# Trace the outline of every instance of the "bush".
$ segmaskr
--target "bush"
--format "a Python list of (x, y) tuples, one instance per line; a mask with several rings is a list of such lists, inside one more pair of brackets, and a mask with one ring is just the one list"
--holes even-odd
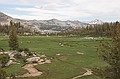
[(33, 55), (28, 48), (20, 48), (16, 51), (21, 52), (25, 51), (24, 52), (29, 56), (32, 56)]
[(2, 48), (0, 48), (0, 52), (3, 52), (6, 51)]
[(5, 71), (3, 71), (0, 67), (0, 79), (6, 79), (6, 75), (7, 76)]
[(5, 54), (1, 54), (3, 55), (0, 55), (0, 63), (1, 67), (5, 67), (6, 64), (9, 60), (10, 59), (9, 55)]

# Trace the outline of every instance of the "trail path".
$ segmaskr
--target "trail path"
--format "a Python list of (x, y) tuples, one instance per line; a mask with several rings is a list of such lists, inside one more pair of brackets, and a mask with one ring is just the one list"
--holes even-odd
[(39, 71), (35, 68), (34, 69), (34, 65), (32, 64), (26, 64), (23, 68), (27, 70), (28, 70), (28, 72), (20, 76), (16, 76), (19, 77), (32, 77), (39, 76), (43, 73)]
[(93, 74), (91, 70), (86, 68), (85, 67), (86, 72), (82, 75), (77, 76), (71, 79), (76, 79), (81, 77), (88, 76)]

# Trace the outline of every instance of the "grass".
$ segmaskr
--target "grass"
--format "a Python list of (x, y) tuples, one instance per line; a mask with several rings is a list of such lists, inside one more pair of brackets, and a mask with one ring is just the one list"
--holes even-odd
[(13, 74), (20, 75), (27, 72), (27, 71), (21, 68), (22, 66), (22, 64), (17, 65), (19, 64), (15, 64), (13, 65), (8, 66), (10, 67), (5, 67), (4, 69), (7, 73), (9, 75)]
[[(19, 37), (20, 48), (28, 48), (32, 51), (34, 52), (38, 52), (38, 54), (44, 54), (48, 56), (49, 57), (53, 57), (60, 52), (61, 56), (53, 60), (53, 62), (51, 64), (37, 65), (36, 68), (44, 73), (42, 75), (38, 77), (30, 78), (18, 78), (21, 79), (70, 79), (75, 76), (77, 76), (84, 73), (85, 71), (84, 72), (83, 68), (91, 68), (101, 66), (105, 66), (106, 64), (106, 63), (99, 59), (96, 52), (97, 49), (100, 41), (100, 39), (94, 40), (84, 40), (80, 38), (82, 37), (46, 37), (34, 36), (30, 36), (24, 37), (26, 36), (23, 36)], [(8, 74), (13, 73), (22, 74), (26, 72), (27, 71), (23, 69), (22, 70), (21, 65), (13, 65), (5, 69)], [(1, 47), (6, 50), (9, 50), (8, 43), (8, 37), (6, 36), (1, 36), (0, 39), (0, 47)], [(89, 76), (81, 78), (79, 79), (99, 79), (99, 78), (93, 75), (94, 76)], [(85, 53), (82, 55), (77, 55), (76, 52), (80, 52)], [(63, 47), (59, 45), (59, 43), (63, 43)], [(108, 38), (106, 41), (110, 41)]]

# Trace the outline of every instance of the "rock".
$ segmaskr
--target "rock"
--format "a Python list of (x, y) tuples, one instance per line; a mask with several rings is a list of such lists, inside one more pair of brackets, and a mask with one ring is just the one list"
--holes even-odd
[(51, 60), (45, 59), (41, 59), (37, 62), (40, 64), (44, 64), (47, 63), (47, 64), (51, 63)]
[(0, 54), (4, 54), (4, 52), (0, 52)]
[(39, 65), (36, 63), (34, 64), (32, 65), (34, 66)]
[(11, 52), (4, 52), (4, 54), (9, 54)]
[(9, 60), (7, 64), (4, 66), (8, 66), (12, 64), (13, 64), (13, 60)]
[(23, 51), (19, 54), (21, 54), (21, 56), (26, 57), (28, 55)]
[(44, 59), (47, 60), (47, 58)]
[(45, 62), (45, 60), (44, 59), (40, 59), (39, 62)]
[(62, 54), (57, 54), (55, 55), (60, 56)]
[(38, 64), (45, 64), (45, 62), (38, 62)]
[(17, 62), (16, 62), (12, 62), (12, 64), (21, 64)]
[(63, 45), (62, 43), (61, 47), (65, 46)]
[(15, 60), (16, 62), (16, 59), (14, 58), (10, 58), (10, 60)]
[(32, 57), (25, 60), (29, 63), (38, 62), (40, 59), (40, 57)]
[(34, 57), (36, 57), (36, 54), (33, 54)]
[(63, 43), (60, 43), (62, 42), (58, 43), (60, 45)]
[(76, 51), (77, 54), (82, 55), (85, 53), (77, 52)]
[(44, 55), (39, 56), (42, 58), (43, 58), (47, 57)]
[(84, 39), (91, 40), (95, 40), (97, 38), (91, 37), (84, 37)]
[(40, 64), (45, 64), (45, 60), (43, 59), (41, 59), (37, 62)]
[(46, 60), (45, 63), (49, 63), (47, 64), (51, 63), (51, 60)]
[(19, 53), (20, 52), (14, 51), (10, 52), (7, 54), (11, 57), (9, 58), (14, 58), (15, 55)]

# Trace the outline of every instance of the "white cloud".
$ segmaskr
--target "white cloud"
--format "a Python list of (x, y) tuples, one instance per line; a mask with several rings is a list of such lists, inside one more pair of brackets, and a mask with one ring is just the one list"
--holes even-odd
[(33, 6), (32, 8), (28, 8), (16, 7), (14, 9), (15, 11), (24, 12), (28, 12), (28, 14), (26, 15), (22, 15), (20, 16), (16, 14), (15, 15), (11, 14), (13, 16), (18, 18), (29, 19), (27, 18), (32, 19), (47, 19), (54, 18), (61, 19), (65, 20), (63, 19), (74, 18), (72, 19), (76, 18), (77, 19), (89, 17), (93, 17), (93, 19), (96, 15), (97, 16), (101, 18), (112, 18), (110, 19), (115, 18), (120, 18), (120, 6), (119, 8), (120, 1), (118, 0), (16, 0), (18, 1), (14, 0), (7, 0), (2, 1), (4, 0), (0, 1), (0, 4), (9, 5), (24, 5), (24, 6), (26, 5)]

